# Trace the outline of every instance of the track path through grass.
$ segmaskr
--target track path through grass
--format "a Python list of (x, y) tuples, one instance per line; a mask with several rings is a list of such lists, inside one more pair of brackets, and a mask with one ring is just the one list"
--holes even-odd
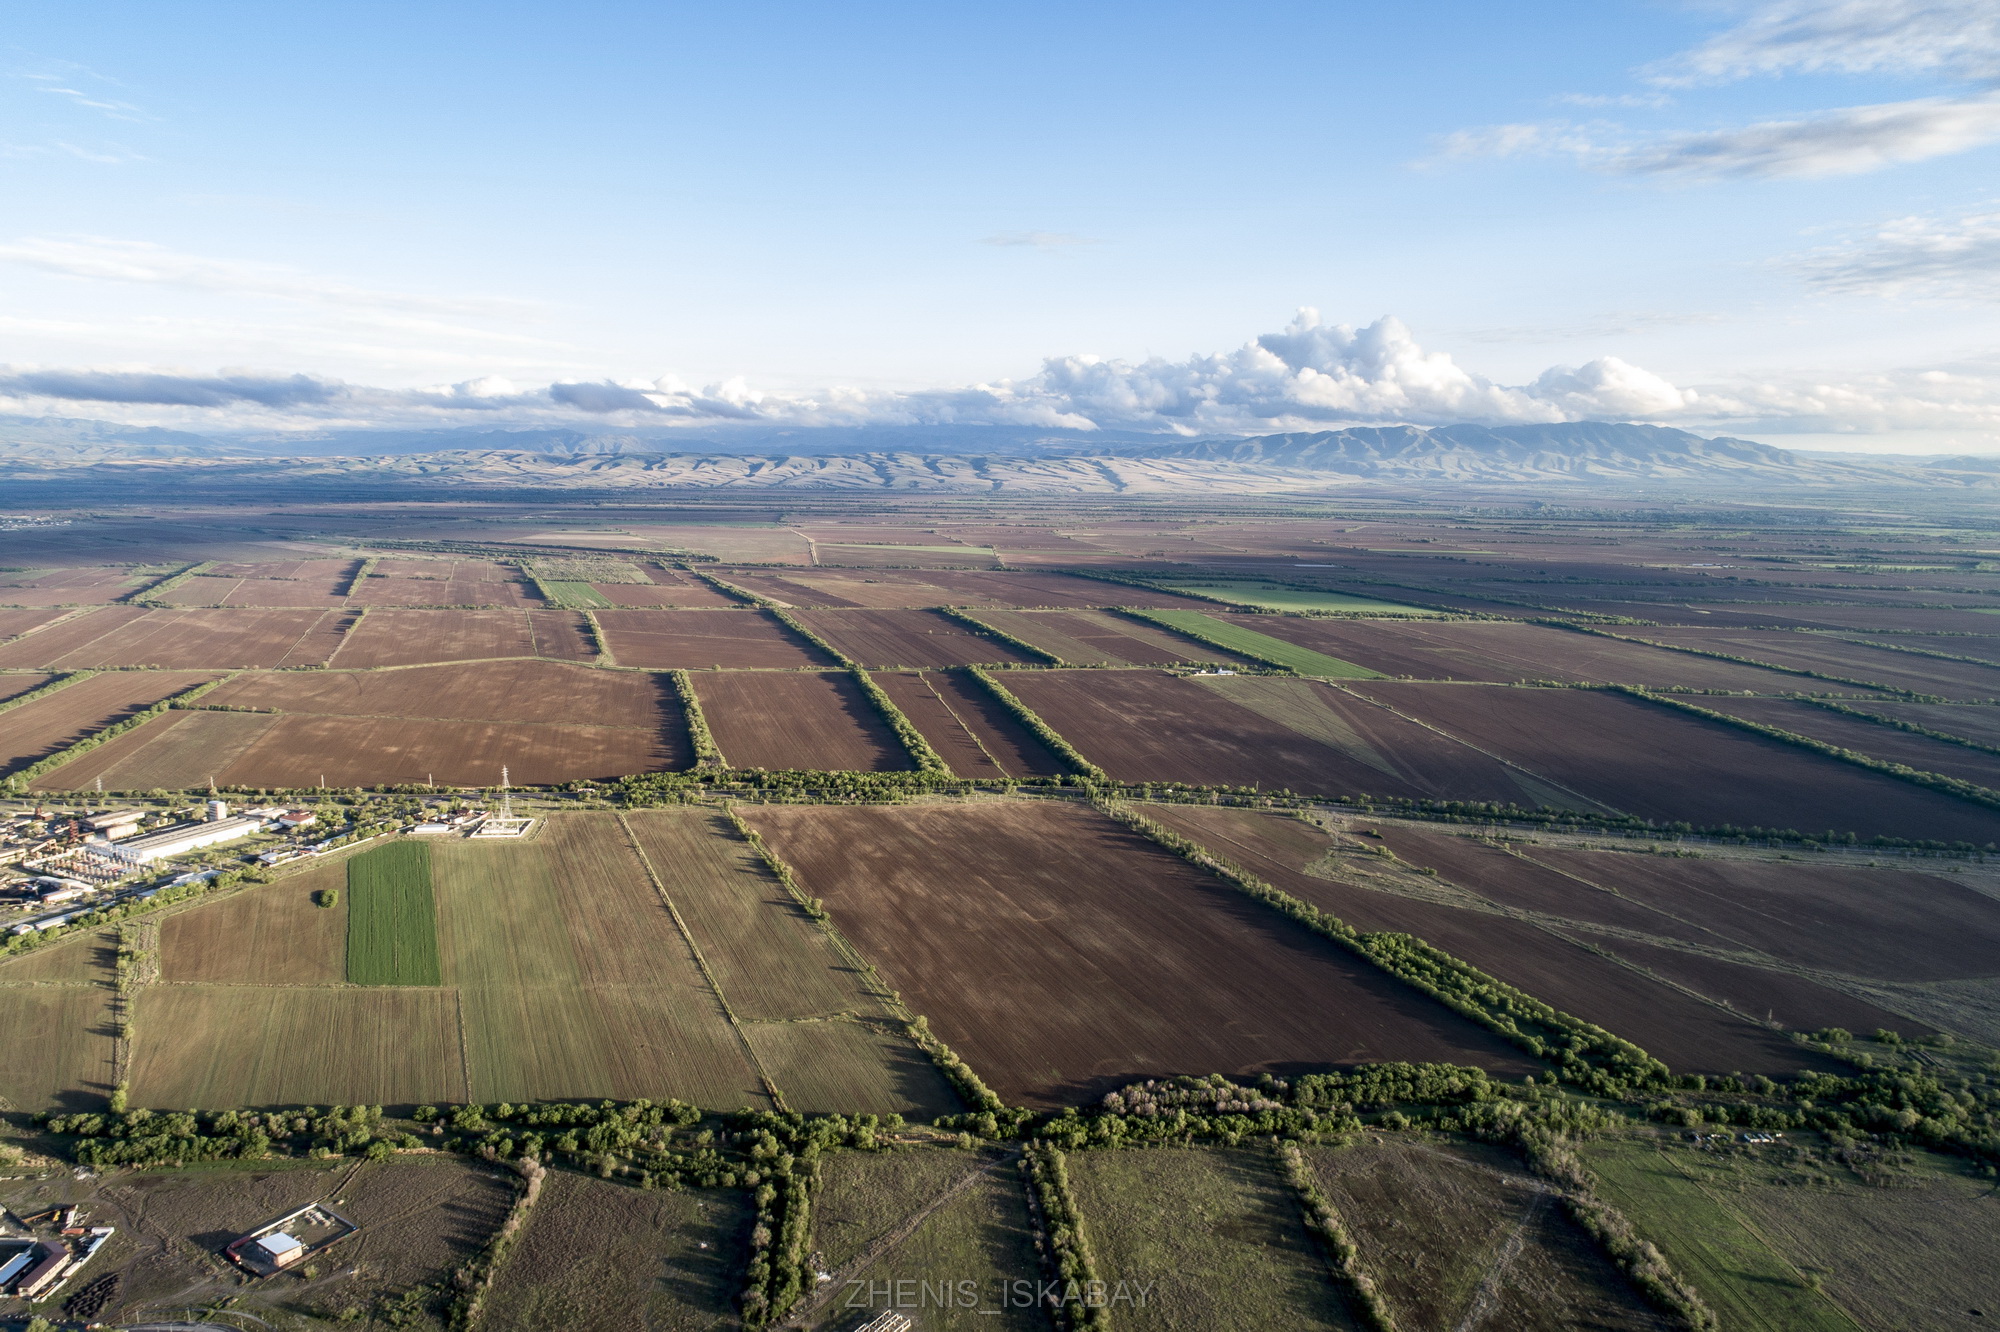
[(643, 867), (654, 889), (673, 920), (695, 963), (737, 1039), (744, 1055), (779, 1111), (789, 1111), (781, 1090), (749, 1040), (740, 1017), (731, 1006), (714, 972), (652, 862), (640, 843), (623, 811), (619, 811), (615, 816), (625, 839)]

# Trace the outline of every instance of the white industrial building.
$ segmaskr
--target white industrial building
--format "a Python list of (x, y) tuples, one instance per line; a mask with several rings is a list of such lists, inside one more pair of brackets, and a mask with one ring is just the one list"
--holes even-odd
[(184, 823), (160, 831), (103, 846), (100, 851), (139, 864), (145, 864), (243, 838), (261, 830), (268, 820), (261, 815), (238, 815), (199, 822)]

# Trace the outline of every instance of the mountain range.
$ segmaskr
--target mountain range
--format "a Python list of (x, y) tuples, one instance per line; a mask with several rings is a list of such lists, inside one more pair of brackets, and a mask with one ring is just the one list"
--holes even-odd
[(1791, 487), (1915, 484), (1988, 488), (2000, 485), (2000, 459), (1923, 459), (1804, 454), (1750, 441), (1646, 424), (1587, 422), (1490, 427), (1477, 425), (1359, 427), (1245, 437), (1166, 438), (1129, 432), (1056, 431), (1014, 427), (911, 426), (857, 429), (751, 426), (700, 432), (659, 428), (637, 431), (525, 428), (210, 435), (92, 421), (0, 417), (0, 454), (10, 483), (60, 483), (95, 488), (174, 481), (230, 488), (252, 485), (457, 488), (522, 487), (568, 490), (767, 488), (978, 493), (1305, 493), (1374, 482), (1407, 485), (1776, 485)]

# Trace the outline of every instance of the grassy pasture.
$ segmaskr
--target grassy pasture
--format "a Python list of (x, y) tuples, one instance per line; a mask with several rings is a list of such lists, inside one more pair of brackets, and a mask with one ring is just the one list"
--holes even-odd
[(1019, 1176), (1010, 1158), (955, 1152), (900, 1151), (881, 1155), (844, 1153), (828, 1159), (814, 1210), (811, 1249), (823, 1253), (830, 1272), (867, 1254), (872, 1259), (840, 1272), (808, 1326), (850, 1328), (869, 1304), (867, 1287), (847, 1287), (846, 1280), (879, 1283), (973, 1281), (978, 1288), (978, 1307), (909, 1310), (926, 1329), (1043, 1329), (1049, 1325), (1039, 1310), (1004, 1305), (1005, 1282), (1040, 1279)]
[(1663, 1332), (1668, 1325), (1573, 1221), (1555, 1198), (1505, 1153), (1493, 1148), (1414, 1141), (1401, 1136), (1343, 1147), (1306, 1149), (1306, 1158), (1359, 1250), (1360, 1259), (1403, 1326), (1448, 1328), (1474, 1325), (1546, 1332), (1585, 1327), (1611, 1332)]
[(347, 920), (346, 979), (354, 985), (435, 986), (442, 984), (429, 846), (423, 842), (394, 841), (356, 856), (347, 862)]
[(131, 1093), (133, 1105), (202, 1107), (313, 1103), (413, 1104), (468, 1099), (461, 1053), (456, 995), (446, 990), (343, 987), (182, 985), (152, 985), (141, 991), (136, 1009)]
[(1324, 1257), (1304, 1227), (1300, 1208), (1265, 1150), (1159, 1150), (1071, 1153), (1067, 1169), (1100, 1276), (1107, 1283), (1127, 1282), (1130, 1291), (1151, 1283), (1145, 1306), (1117, 1318), (1126, 1325), (1151, 1329), (1262, 1328), (1357, 1328), (1333, 1282)]
[(1594, 1142), (1583, 1149), (1584, 1160), (1600, 1179), (1600, 1194), (1664, 1252), (1676, 1269), (1695, 1286), (1728, 1327), (1757, 1332), (1853, 1332), (1857, 1325), (1839, 1306), (1818, 1291), (1731, 1206), (1676, 1167), (1670, 1154), (1643, 1141)]
[(849, 1012), (879, 1015), (883, 1011), (821, 931), (729, 824), (710, 810), (635, 811), (626, 818), (643, 851), (661, 879), (733, 1009), (745, 1021), (813, 1017)]
[(584, 1096), (679, 1097), (726, 1110), (765, 1101), (739, 1041), (639, 859), (611, 815), (583, 814), (552, 818), (539, 838), (520, 844), (449, 843), (438, 847), (435, 861), (444, 979), (461, 990), (474, 1097), (487, 1100)]
[(112, 991), (106, 985), (0, 985), (0, 1099), (5, 1108), (28, 1111), (59, 1108), (100, 1109), (113, 1084), (113, 1039), (110, 1028)]
[(780, 1088), (791, 1110), (806, 1112), (900, 1114), (913, 1119), (929, 1119), (964, 1109), (931, 1060), (903, 1035), (856, 1022), (835, 1020), (745, 1024), (745, 1034), (760, 1062)]
[(1167, 590), (1223, 599), (1237, 604), (1283, 611), (1318, 611), (1408, 617), (1428, 617), (1441, 614), (1433, 610), (1339, 592), (1314, 590), (1255, 579), (1176, 579), (1154, 581), (1155, 585)]
[(479, 1324), (487, 1332), (565, 1332), (586, 1328), (643, 1328), (650, 1332), (699, 1332), (734, 1325), (733, 1300), (741, 1281), (740, 1263), (751, 1219), (743, 1193), (733, 1190), (646, 1192), (568, 1172), (556, 1172), (547, 1179), (541, 1196), (496, 1277)]
[(88, 932), (0, 962), (0, 985), (47, 982), (113, 982), (117, 937), (115, 929), (106, 928)]
[(1247, 657), (1287, 668), (1302, 674), (1327, 678), (1357, 679), (1378, 678), (1378, 672), (1247, 628), (1198, 611), (1172, 610), (1151, 610), (1136, 613), (1205, 641), (1211, 641)]
[(322, 985), (339, 983), (346, 975), (342, 960), (347, 925), (345, 905), (322, 909), (312, 901), (314, 892), (344, 886), (347, 866), (329, 863), (263, 886), (256, 886), (166, 917), (161, 926), (161, 978), (170, 982)]
[(537, 585), (555, 605), (568, 609), (587, 609), (610, 608), (615, 604), (585, 581), (537, 579)]

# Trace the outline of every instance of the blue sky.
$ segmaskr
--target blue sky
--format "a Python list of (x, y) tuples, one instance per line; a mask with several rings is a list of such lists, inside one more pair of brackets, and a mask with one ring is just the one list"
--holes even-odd
[(2000, 450), (2000, 373), (1993, 315), (2000, 290), (2000, 7), (1987, 0), (1749, 0), (1735, 4), (1548, 3), (1002, 4), (109, 4), (72, 0), (17, 8), (1, 56), (0, 409), (214, 428), (526, 421), (702, 425), (744, 417), (831, 423), (956, 420), (1210, 432), (1390, 420), (1647, 419), (1812, 446)]

